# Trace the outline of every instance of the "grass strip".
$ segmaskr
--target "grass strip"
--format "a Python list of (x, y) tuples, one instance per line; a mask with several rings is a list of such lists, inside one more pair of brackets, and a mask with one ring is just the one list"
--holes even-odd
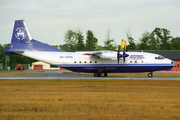
[(33, 119), (66, 119), (79, 120), (90, 119), (94, 120), (105, 119), (115, 120), (120, 119), (171, 119), (173, 120), (180, 119), (180, 86), (180, 81), (158, 81), (160, 80), (154, 81), (146, 80), (148, 81), (138, 80), (135, 81), (131, 80), (91, 80), (26, 80), (0, 80), (0, 119), (24, 119), (28, 120)]

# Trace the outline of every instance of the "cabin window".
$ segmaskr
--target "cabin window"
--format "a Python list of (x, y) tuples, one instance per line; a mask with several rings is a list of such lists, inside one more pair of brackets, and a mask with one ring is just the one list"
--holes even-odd
[(97, 61), (94, 62), (97, 63)]
[(76, 63), (76, 61), (73, 62)]
[(142, 62), (143, 64), (143, 61)]
[(137, 63), (137, 61), (134, 62)]
[(81, 61), (78, 62), (81, 63)]
[(92, 63), (92, 61), (89, 62)]
[(179, 68), (179, 64), (177, 64), (177, 68)]
[(129, 62), (132, 63), (132, 61)]
[(86, 62), (87, 61), (83, 62), (86, 63)]

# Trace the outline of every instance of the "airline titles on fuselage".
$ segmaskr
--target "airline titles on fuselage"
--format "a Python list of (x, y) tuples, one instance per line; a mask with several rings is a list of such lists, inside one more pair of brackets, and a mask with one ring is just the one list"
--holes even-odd
[(144, 55), (131, 55), (129, 58), (133, 60), (140, 60), (145, 59)]
[(72, 59), (74, 57), (72, 56), (59, 56), (60, 59), (65, 59), (63, 58), (68, 59)]

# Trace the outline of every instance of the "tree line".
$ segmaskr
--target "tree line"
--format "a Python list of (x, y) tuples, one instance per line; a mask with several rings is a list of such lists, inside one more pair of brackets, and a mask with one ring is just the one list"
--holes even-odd
[(84, 51), (88, 50), (86, 51), (95, 50), (115, 50), (116, 46), (117, 47), (114, 42), (114, 39), (110, 38), (111, 31), (109, 30), (111, 29), (108, 29), (106, 35), (104, 43), (104, 46), (98, 45), (98, 40), (94, 35), (93, 31), (89, 30), (86, 31), (86, 36), (83, 36), (83, 34), (79, 29), (77, 30), (68, 30), (65, 34), (64, 40), (65, 44), (61, 45), (59, 45), (61, 49), (68, 51)]
[[(129, 50), (180, 50), (180, 37), (175, 37), (171, 36), (170, 31), (164, 28), (156, 28), (151, 32), (145, 31), (139, 39), (137, 40), (134, 39), (129, 31), (126, 34), (127, 38), (126, 39), (128, 43), (127, 48)], [(86, 31), (86, 36), (83, 36), (83, 33), (79, 30), (81, 29), (75, 30), (69, 29), (71, 30), (67, 30), (65, 34), (64, 39), (65, 44), (61, 45), (55, 45), (58, 46), (63, 50), (68, 51), (81, 51), (100, 50), (116, 50), (117, 46), (118, 46), (115, 42), (113, 38), (111, 38), (111, 30), (109, 29), (107, 30), (104, 42), (104, 45), (98, 45), (98, 40), (94, 35), (93, 31), (89, 30)], [(9, 65), (13, 68), (18, 64), (30, 64), (36, 60), (31, 59), (26, 57), (14, 55), (7, 55), (10, 56), (10, 60), (8, 61), (8, 65)], [(8, 46), (8, 44), (1, 45), (0, 43), (0, 63), (6, 64), (5, 63), (5, 59), (6, 55), (4, 51)], [(134, 42), (137, 41), (139, 42)]]
[[(164, 28), (156, 28), (151, 32), (145, 31), (139, 39), (137, 40), (134, 39), (129, 31), (126, 33), (128, 45), (127, 46), (128, 50), (180, 50), (180, 37), (174, 37), (170, 35), (170, 31)], [(116, 43), (115, 43), (113, 38), (111, 38), (111, 31), (109, 28), (106, 33), (106, 35), (103, 46), (96, 44), (98, 43), (98, 39), (94, 36), (93, 31), (87, 29), (86, 36), (85, 38), (80, 30), (68, 30), (65, 34), (64, 40), (65, 44), (61, 45), (60, 46), (61, 49), (69, 51), (73, 51), (90, 50), (115, 50), (117, 47)], [(137, 43), (134, 41), (138, 41)]]

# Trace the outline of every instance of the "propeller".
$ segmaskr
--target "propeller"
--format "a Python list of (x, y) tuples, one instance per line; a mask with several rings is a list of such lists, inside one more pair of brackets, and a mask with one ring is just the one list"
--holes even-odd
[(129, 55), (125, 53), (126, 50), (124, 46), (123, 54), (120, 54), (120, 46), (118, 46), (118, 51), (117, 55), (118, 65), (119, 63), (119, 58), (123, 57), (123, 63), (125, 63), (125, 58), (129, 56)]

